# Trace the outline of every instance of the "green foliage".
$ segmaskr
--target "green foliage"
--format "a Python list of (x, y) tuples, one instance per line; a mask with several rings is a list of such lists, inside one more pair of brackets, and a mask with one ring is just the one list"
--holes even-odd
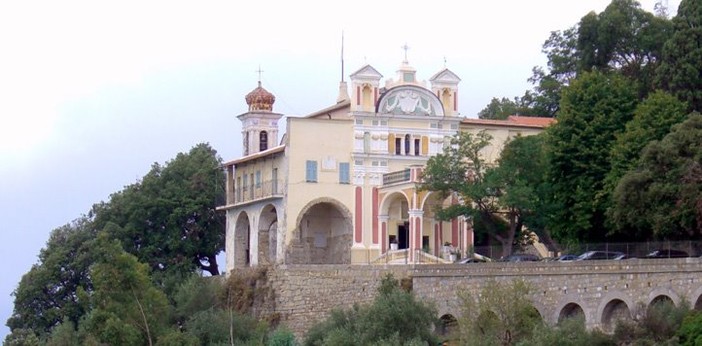
[[(632, 120), (627, 123), (625, 131), (619, 135), (612, 148), (611, 155), (611, 169), (607, 176), (607, 189), (614, 190), (622, 176), (627, 172), (634, 169), (639, 160), (643, 148), (652, 141), (662, 139), (670, 130), (672, 126), (686, 119), (685, 105), (674, 97), (662, 91), (658, 91), (649, 95), (649, 97), (637, 106)], [(608, 215), (613, 231), (640, 239), (651, 239), (650, 228), (645, 226), (642, 230), (635, 224), (629, 224), (622, 218), (620, 212), (610, 208)]]
[[(546, 156), (543, 136), (516, 137), (506, 144), (496, 165), (489, 165), (483, 156), (483, 152), (493, 138), (485, 132), (474, 134), (466, 132), (457, 134), (443, 152), (430, 158), (425, 167), (423, 181), (418, 188), (438, 193), (442, 199), (455, 194), (465, 203), (446, 206), (440, 206), (436, 213), (441, 219), (450, 219), (460, 215), (472, 217), (477, 230), (487, 230), (486, 234), (502, 244), (504, 255), (510, 255), (516, 234), (520, 234), (524, 225), (537, 230), (544, 229), (544, 220), (536, 211), (545, 208), (546, 178)], [(506, 231), (500, 226), (505, 220), (508, 225)]]
[(193, 273), (187, 280), (180, 285), (172, 297), (175, 305), (175, 314), (176, 320), (183, 322), (188, 318), (199, 312), (222, 306), (218, 304), (218, 297), (220, 297), (223, 289), (221, 280), (217, 277), (202, 277)]
[(106, 233), (101, 233), (98, 237), (96, 250), (100, 255), (97, 261), (91, 269), (91, 274), (94, 290), (90, 297), (91, 311), (80, 324), (80, 328), (84, 334), (90, 335), (101, 343), (130, 345), (152, 343), (161, 335), (165, 333), (170, 318), (171, 308), (164, 293), (157, 289), (150, 280), (148, 266), (139, 262), (134, 256), (124, 251), (116, 240), (111, 240)]
[(660, 66), (657, 71), (657, 79), (659, 86), (670, 92), (689, 105), (689, 110), (702, 111), (702, 4), (697, 0), (682, 0), (679, 5), (677, 14), (673, 20), (673, 35), (665, 43)]
[(150, 172), (139, 182), (126, 187), (123, 191), (112, 194), (109, 202), (95, 205), (92, 212), (95, 216), (96, 228), (101, 229), (110, 222), (119, 226), (109, 235), (120, 240), (127, 251), (138, 257), (141, 261), (148, 263), (159, 279), (169, 275), (177, 275), (182, 277), (197, 269), (207, 271), (214, 276), (219, 274), (216, 256), (224, 248), (224, 216), (215, 209), (217, 205), (223, 203), (224, 189), (224, 178), (216, 152), (208, 144), (199, 144), (191, 149), (188, 154), (180, 153), (164, 166), (154, 164)]
[(602, 241), (607, 233), (605, 227), (605, 212), (609, 204), (609, 192), (605, 188), (605, 178), (610, 170), (610, 152), (618, 134), (623, 131), (626, 123), (632, 118), (636, 100), (635, 90), (631, 84), (622, 77), (595, 72), (584, 74), (577, 79), (564, 91), (561, 103), (561, 112), (557, 123), (548, 128), (547, 144), (550, 149), (549, 166), (549, 179), (552, 189), (553, 217), (549, 222), (552, 235), (562, 241), (574, 240), (595, 241)]
[(689, 305), (684, 301), (678, 308), (670, 301), (660, 301), (647, 308), (640, 306), (639, 310), (643, 314), (636, 320), (619, 320), (616, 325), (613, 336), (614, 341), (619, 345), (678, 345), (678, 340), (676, 333), (682, 324), (684, 318), (689, 315), (690, 311)]
[(687, 346), (696, 346), (702, 344), (702, 312), (696, 312), (693, 314), (691, 314), (685, 317), (677, 333), (679, 340), (680, 345)]
[(550, 346), (554, 345), (567, 346), (612, 346), (617, 345), (611, 336), (605, 334), (598, 330), (588, 331), (583, 320), (576, 318), (569, 318), (554, 327), (543, 324), (537, 325), (534, 331), (529, 338), (519, 341), (516, 345), (523, 346)]
[(266, 344), (268, 346), (297, 346), (299, 345), (293, 333), (289, 330), (285, 328), (279, 327), (274, 330), (271, 334)]
[(672, 131), (659, 142), (655, 141), (646, 147), (637, 168), (626, 174), (620, 181), (614, 193), (613, 217), (618, 222), (629, 225), (634, 225), (637, 229), (645, 231), (660, 239), (688, 239), (700, 236), (700, 225), (702, 225), (702, 211), (699, 207), (702, 203), (702, 169), (700, 165), (702, 154), (702, 114), (692, 114), (684, 122), (674, 126)]
[(191, 334), (184, 332), (173, 330), (160, 337), (156, 344), (158, 346), (198, 346), (202, 345), (200, 341), (197, 337)]
[(500, 99), (493, 97), (490, 103), (483, 109), (478, 113), (479, 118), (484, 119), (507, 119), (508, 116), (512, 115), (516, 115), (518, 112), (517, 104), (515, 102), (504, 97)]
[(33, 265), (29, 272), (25, 273), (14, 293), (14, 312), (7, 322), (11, 330), (18, 329), (30, 329), (41, 335), (46, 335), (56, 326), (65, 320), (77, 324), (81, 317), (85, 312), (84, 307), (78, 302), (77, 289), (81, 287), (91, 291), (91, 284), (89, 278), (89, 267), (95, 257), (92, 242), (95, 236), (94, 230), (89, 220), (85, 217), (76, 220), (72, 223), (53, 230), (45, 247), (40, 251), (38, 264)]
[(365, 306), (356, 305), (352, 309), (344, 310), (334, 310), (327, 319), (315, 325), (308, 331), (304, 344), (309, 346), (320, 345), (400, 345), (428, 343), (433, 346), (439, 340), (431, 333), (437, 322), (435, 308), (417, 300), (414, 295), (400, 288), (398, 281), (391, 276), (386, 276), (381, 283), (378, 294), (371, 305)]
[(19, 328), (14, 328), (5, 338), (3, 342), (3, 346), (37, 346), (41, 345), (40, 340), (37, 336), (31, 329)]
[(492, 281), (488, 281), (478, 297), (474, 297), (466, 290), (459, 291), (461, 315), (458, 321), (458, 334), (461, 344), (468, 345), (513, 345), (522, 340), (530, 338), (536, 326), (542, 324), (541, 316), (528, 299), (531, 288), (527, 283), (521, 280), (516, 280), (507, 285)]
[(46, 346), (71, 346), (80, 344), (79, 334), (76, 330), (75, 324), (70, 321), (65, 321), (58, 326), (53, 329), (46, 343)]
[(267, 329), (266, 325), (255, 320), (253, 317), (235, 312), (221, 309), (210, 309), (196, 313), (185, 324), (185, 329), (187, 333), (193, 336), (204, 345), (219, 344), (247, 344), (257, 341), (261, 341), (265, 338)]

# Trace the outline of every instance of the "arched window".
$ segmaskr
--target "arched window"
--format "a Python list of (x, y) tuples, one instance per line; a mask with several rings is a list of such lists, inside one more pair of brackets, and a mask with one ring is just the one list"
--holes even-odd
[(268, 144), (268, 136), (266, 131), (261, 131), (259, 135), (259, 145), (260, 151), (262, 151), (267, 150)]
[(408, 134), (406, 135), (405, 136), (405, 141), (404, 139), (405, 149), (405, 155), (409, 155), (410, 153), (410, 135)]

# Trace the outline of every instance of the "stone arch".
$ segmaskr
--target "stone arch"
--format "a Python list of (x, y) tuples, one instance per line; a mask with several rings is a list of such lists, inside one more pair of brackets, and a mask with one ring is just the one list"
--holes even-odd
[(679, 306), (681, 300), (679, 296), (671, 289), (667, 287), (659, 287), (652, 291), (648, 296), (648, 307), (651, 307), (654, 303), (669, 302), (675, 306)]
[(628, 320), (632, 319), (632, 314), (630, 309), (631, 303), (627, 304), (625, 300), (618, 297), (602, 300), (607, 302), (598, 311), (598, 316), (600, 316), (600, 324), (603, 330), (611, 333), (614, 329), (615, 325), (618, 320)]
[(248, 214), (243, 210), (236, 218), (234, 234), (234, 268), (241, 268), (250, 266), (251, 260), (250, 252), (251, 226), (251, 222)]
[(692, 307), (694, 310), (698, 310), (698, 311), (702, 310), (702, 286), (693, 291), (693, 292), (689, 299), (690, 303), (693, 304)]
[(258, 236), (258, 264), (272, 264), (276, 262), (277, 255), (278, 219), (278, 212), (276, 207), (271, 204), (267, 204), (259, 211)]
[(387, 217), (386, 226), (386, 242), (392, 244), (397, 244), (397, 249), (409, 248), (409, 227), (408, 223), (409, 219), (408, 215), (411, 203), (411, 199), (406, 195), (404, 191), (394, 191), (384, 196), (380, 204), (380, 215)]
[(296, 225), (290, 247), (288, 257), (291, 263), (298, 264), (351, 264), (352, 228), (352, 213), (341, 203), (334, 199), (325, 197), (316, 199), (308, 203), (299, 213), (296, 221)]
[(436, 331), (439, 336), (446, 337), (453, 335), (457, 332), (458, 326), (458, 321), (456, 317), (449, 313), (443, 315), (439, 318), (440, 324), (437, 325), (437, 331)]
[(558, 316), (556, 320), (558, 324), (570, 319), (581, 319), (584, 324), (586, 321), (586, 316), (584, 311), (582, 307), (577, 303), (573, 302), (569, 302), (558, 310)]
[(388, 215), (391, 204), (397, 199), (401, 197), (407, 202), (409, 207), (410, 197), (406, 195), (404, 191), (395, 191), (385, 195), (381, 201), (379, 210), (382, 215)]

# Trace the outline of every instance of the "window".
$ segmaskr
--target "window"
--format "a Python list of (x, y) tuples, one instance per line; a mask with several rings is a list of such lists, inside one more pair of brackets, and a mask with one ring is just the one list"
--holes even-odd
[(364, 163), (363, 160), (355, 160), (354, 163), (354, 165), (359, 166), (363, 166)]
[(405, 136), (405, 141), (404, 139), (405, 144), (405, 148), (404, 153), (405, 155), (409, 155), (410, 151), (410, 135), (408, 134), (406, 135)]
[(256, 188), (260, 188), (261, 186), (261, 173), (260, 171), (256, 171), (255, 176), (255, 184)]
[(243, 188), (245, 191), (245, 186), (242, 187), (241, 182), (241, 177), (237, 177), (237, 181), (236, 186), (237, 186), (236, 191), (236, 202), (241, 201), (241, 192)]
[(267, 150), (268, 146), (268, 136), (266, 131), (261, 131), (259, 135), (259, 145), (260, 151), (264, 151)]
[(380, 166), (383, 167), (387, 167), (388, 162), (386, 161), (380, 161)]
[(402, 145), (401, 146), (402, 140), (401, 138), (395, 138), (395, 154), (397, 155), (401, 155), (401, 151)]
[(362, 119), (356, 119), (355, 122), (356, 125), (363, 125), (363, 123), (364, 123)]
[(349, 184), (350, 182), (350, 166), (348, 162), (340, 162), (339, 165), (339, 183), (344, 184)]
[(451, 130), (457, 130), (458, 128), (458, 124), (451, 124)]
[(317, 161), (310, 160), (306, 160), (306, 181), (309, 182), (317, 182)]
[(379, 126), (379, 121), (377, 120), (373, 120), (372, 123), (373, 126)]
[(414, 139), (414, 154), (415, 156), (419, 156), (420, 154), (420, 139)]
[(386, 120), (381, 120), (380, 123), (381, 126), (386, 126), (388, 125), (388, 121)]

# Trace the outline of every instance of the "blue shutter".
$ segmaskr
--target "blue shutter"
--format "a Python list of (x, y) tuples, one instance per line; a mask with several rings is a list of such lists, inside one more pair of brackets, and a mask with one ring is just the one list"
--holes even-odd
[(344, 184), (349, 184), (350, 182), (350, 167), (348, 162), (343, 162), (339, 163), (339, 183)]
[(306, 181), (309, 182), (317, 182), (317, 162), (315, 161), (309, 160), (307, 161), (306, 162)]

